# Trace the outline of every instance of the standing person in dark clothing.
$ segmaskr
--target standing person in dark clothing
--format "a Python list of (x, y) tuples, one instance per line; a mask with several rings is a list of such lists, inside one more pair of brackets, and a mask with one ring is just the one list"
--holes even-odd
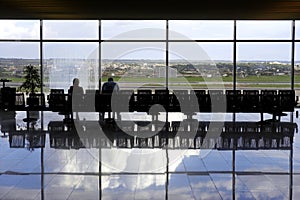
[[(76, 110), (80, 107), (83, 102), (84, 92), (83, 88), (80, 86), (79, 85), (80, 82), (78, 78), (74, 78), (73, 81), (73, 85), (71, 86), (70, 87), (68, 91), (68, 97), (69, 105), (70, 105), (72, 109), (71, 114), (73, 119), (73, 109)], [(79, 116), (77, 111), (76, 114), (76, 119), (79, 119)]]
[(114, 81), (112, 77), (110, 77), (109, 79), (108, 77), (108, 82), (105, 82), (102, 87), (102, 93), (108, 93), (117, 92), (119, 91), (119, 87), (117, 83), (115, 82)]
[[(103, 101), (104, 99), (104, 105), (108, 106), (109, 110), (111, 109), (111, 95), (113, 92), (117, 92), (119, 91), (119, 87), (117, 83), (115, 82), (114, 81), (112, 77), (110, 77), (107, 82), (104, 83), (102, 87), (102, 94), (106, 94), (108, 95), (104, 95)], [(108, 118), (111, 119), (111, 113), (112, 112), (108, 111)], [(105, 112), (102, 112), (101, 117), (103, 120)]]

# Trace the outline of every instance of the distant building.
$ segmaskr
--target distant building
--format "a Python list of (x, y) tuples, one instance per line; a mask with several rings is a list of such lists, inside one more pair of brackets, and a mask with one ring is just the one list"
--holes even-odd
[[(154, 77), (159, 78), (167, 77), (166, 76), (166, 67), (164, 66), (162, 67), (155, 67), (154, 70)], [(171, 78), (177, 78), (177, 70), (169, 67), (168, 70), (168, 76)]]

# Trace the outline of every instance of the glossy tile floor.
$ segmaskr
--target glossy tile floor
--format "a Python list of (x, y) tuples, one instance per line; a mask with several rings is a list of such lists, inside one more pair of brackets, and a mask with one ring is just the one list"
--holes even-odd
[[(290, 139), (273, 140), (267, 145), (261, 144), (252, 149), (253, 139), (251, 146), (240, 143), (238, 148), (234, 150), (223, 146), (208, 148), (186, 148), (175, 145), (176, 141), (168, 148), (144, 148), (119, 147), (113, 142), (104, 148), (97, 148), (93, 141), (89, 141), (88, 147), (83, 135), (97, 132), (97, 127), (93, 128), (81, 126), (81, 140), (70, 139), (66, 145), (63, 132), (52, 135), (48, 129), (49, 124), (62, 123), (63, 116), (50, 112), (38, 113), (38, 120), (34, 123), (26, 123), (23, 119), (27, 117), (25, 112), (17, 112), (16, 115), (2, 112), (1, 117), (0, 160), (0, 199), (6, 200), (13, 199), (53, 199), (57, 200), (64, 199), (183, 199), (213, 199), (300, 199), (300, 148), (299, 137), (296, 127)], [(201, 121), (214, 120), (235, 121), (247, 123), (252, 122), (257, 122), (261, 119), (259, 114), (228, 114), (222, 117), (213, 117), (209, 114), (202, 114), (193, 117)], [(299, 120), (293, 112), (281, 117), (281, 121), (293, 125), (299, 126)], [(93, 114), (81, 114), (78, 124), (84, 123), (97, 118)], [(144, 114), (136, 114), (130, 117), (147, 118)], [(183, 117), (175, 114), (168, 117), (175, 119)], [(270, 119), (271, 115), (265, 114), (264, 119)], [(103, 147), (110, 141), (102, 141)]]

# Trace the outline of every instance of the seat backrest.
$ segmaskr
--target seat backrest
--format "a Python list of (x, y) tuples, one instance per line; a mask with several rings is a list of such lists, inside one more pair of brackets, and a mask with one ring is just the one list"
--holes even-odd
[(256, 96), (254, 95), (258, 96), (259, 95), (259, 91), (257, 90), (243, 90), (243, 95), (246, 96)]
[(268, 107), (276, 105), (276, 104), (280, 102), (278, 101), (279, 99), (277, 95), (277, 90), (261, 90), (261, 98), (260, 100), (262, 105), (264, 105)]
[(258, 90), (243, 90), (242, 99), (242, 110), (245, 111), (249, 110), (250, 111), (254, 111), (258, 110), (259, 105), (260, 101), (260, 95)]
[(226, 95), (241, 95), (241, 90), (226, 90)]
[(16, 88), (6, 87), (2, 88), (1, 89), (1, 107), (5, 109), (14, 110), (16, 93)]
[(151, 95), (152, 93), (152, 91), (150, 90), (143, 89), (139, 89), (138, 91), (137, 89), (137, 94), (140, 95)]
[(188, 90), (173, 90), (173, 94), (178, 95), (188, 95)]
[(66, 99), (68, 95), (66, 94), (64, 94), (64, 89), (51, 89), (48, 98), (49, 109), (53, 111), (63, 111), (67, 110)]
[(158, 89), (157, 91), (156, 89), (154, 93), (157, 95), (165, 95), (169, 94), (169, 90), (164, 89), (162, 90)]
[(31, 93), (29, 96), (29, 98), (36, 99), (38, 100), (31, 102), (29, 102), (33, 104), (28, 104), (29, 106), (36, 107), (41, 107), (39, 108), (45, 107), (45, 97), (44, 93)]
[(273, 95), (277, 95), (277, 91), (275, 90), (261, 90), (261, 94), (262, 96)]
[(294, 111), (294, 107), (296, 106), (297, 102), (296, 103), (295, 91), (293, 90), (279, 90), (278, 93), (280, 107), (282, 111)]
[(96, 93), (96, 89), (86, 89), (85, 94), (90, 96), (94, 96)]
[(16, 93), (15, 102), (15, 106), (16, 110), (21, 110), (25, 108), (25, 100), (24, 93)]
[(259, 100), (259, 91), (257, 90), (244, 90), (243, 93), (243, 102), (247, 104), (247, 103), (251, 102), (249, 103), (253, 102), (251, 103), (257, 103)]
[(202, 95), (206, 95), (206, 91), (204, 90), (193, 90), (192, 89), (191, 94), (195, 94), (197, 96)]
[(223, 95), (224, 94), (223, 90), (208, 90), (208, 94), (211, 95)]
[(156, 90), (155, 90), (153, 98), (154, 103), (160, 104), (163, 105), (167, 105), (169, 103), (169, 99), (170, 95), (169, 94), (169, 90), (165, 89), (160, 90), (160, 89)]
[[(152, 91), (150, 90), (138, 90), (137, 93), (137, 100), (139, 101), (147, 101), (152, 100), (152, 96), (150, 95), (152, 95)], [(138, 102), (140, 103), (142, 102)]]
[(125, 95), (130, 95), (130, 96), (134, 94), (134, 90), (129, 90), (131, 89), (127, 90), (120, 90), (118, 94)]
[(64, 94), (64, 89), (50, 89), (50, 94)]

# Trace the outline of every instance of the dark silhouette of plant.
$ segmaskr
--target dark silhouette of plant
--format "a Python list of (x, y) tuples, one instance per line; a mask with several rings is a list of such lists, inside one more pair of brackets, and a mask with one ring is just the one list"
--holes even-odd
[(40, 87), (41, 89), (41, 80), (38, 68), (32, 65), (28, 65), (24, 67), (25, 81), (20, 87), (21, 90), (26, 92), (26, 94), (31, 93), (35, 93)]

